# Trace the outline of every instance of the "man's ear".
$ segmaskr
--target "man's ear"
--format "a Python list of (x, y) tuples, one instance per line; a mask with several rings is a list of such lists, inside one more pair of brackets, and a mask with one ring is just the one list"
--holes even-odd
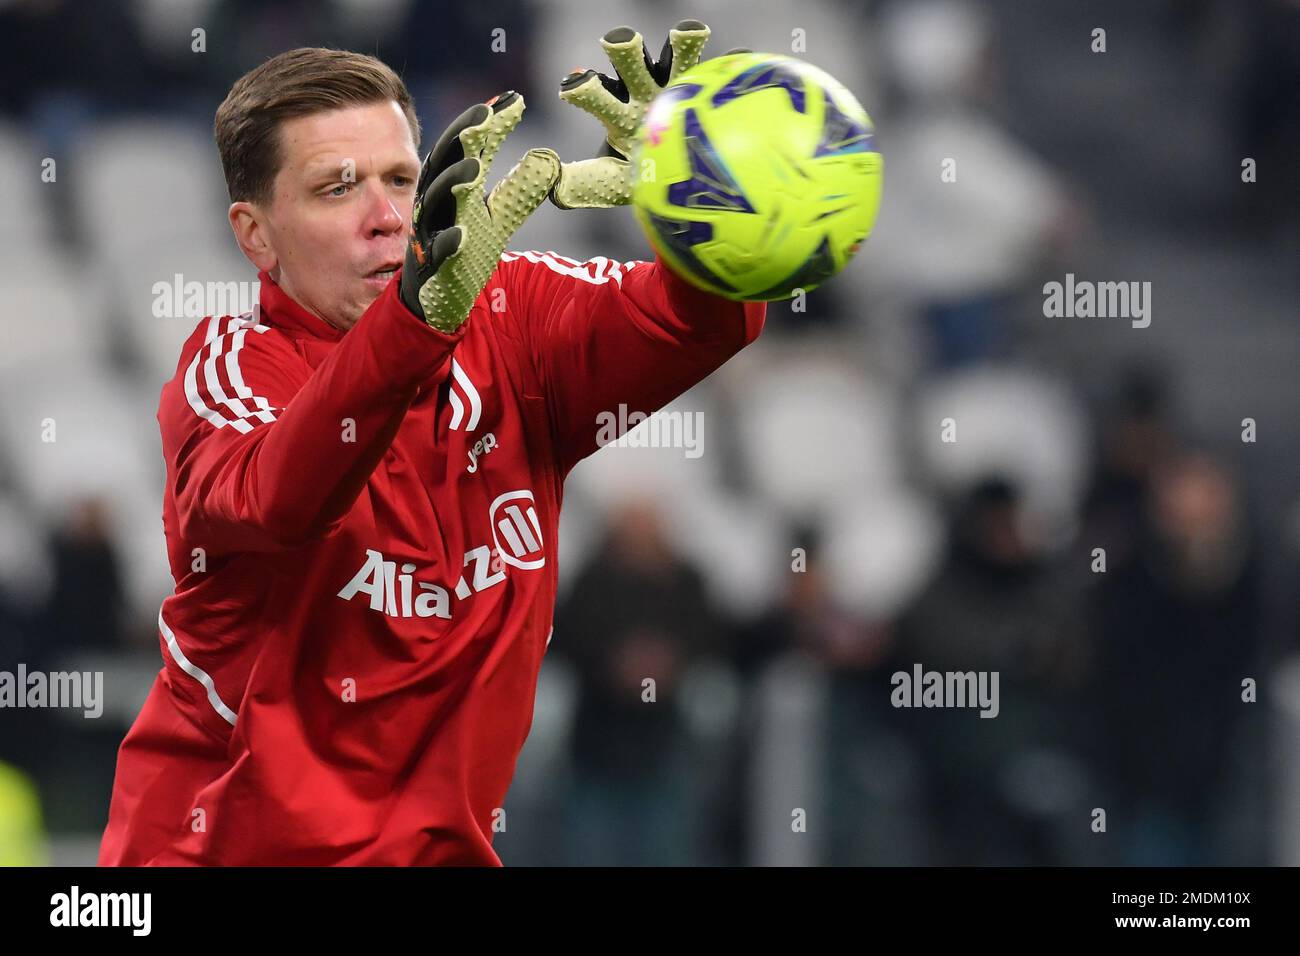
[(273, 247), (263, 211), (257, 204), (239, 200), (229, 207), (228, 216), (235, 238), (246, 258), (261, 271), (272, 272), (278, 264), (278, 257)]

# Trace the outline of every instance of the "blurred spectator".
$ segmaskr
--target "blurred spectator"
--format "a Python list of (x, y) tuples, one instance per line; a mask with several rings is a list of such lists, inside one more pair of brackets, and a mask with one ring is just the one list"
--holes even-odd
[(1081, 539), (1089, 551), (1095, 547), (1104, 547), (1109, 561), (1124, 562), (1136, 546), (1152, 475), (1176, 451), (1177, 439), (1168, 412), (1167, 386), (1159, 372), (1150, 368), (1130, 368), (1122, 385), (1116, 408), (1103, 423), (1098, 459), (1084, 511), (1084, 528)]
[(51, 544), (54, 578), (52, 590), (41, 618), (40, 641), (31, 667), (56, 668), (71, 653), (88, 650), (111, 651), (124, 649), (124, 615), (125, 599), (120, 561), (110, 534), (107, 503), (98, 499), (86, 499), (75, 505), (63, 525), (54, 531)]
[(934, 363), (945, 368), (1005, 354), (1011, 345), (1000, 313), (1047, 254), (1061, 249), (1076, 229), (1080, 213), (1069, 201), (1056, 173), (1007, 131), (988, 105), (999, 97), (992, 55), (993, 25), (981, 7), (958, 0), (929, 0), (891, 5), (881, 19), (882, 41), (900, 103), (882, 122), (881, 149), (885, 156), (886, 195), (859, 281), (871, 280), (873, 294), (895, 297), (923, 317), (931, 330)]
[(1294, 170), (1295, 157), (1300, 153), (1300, 99), (1293, 93), (1300, 85), (1300, 6), (1292, 0), (1270, 0), (1250, 6), (1248, 42), (1230, 73), (1238, 77), (1238, 100), (1231, 112), (1237, 126), (1240, 154), (1256, 159), (1256, 182), (1245, 189), (1234, 191), (1234, 207), (1252, 239), (1259, 237), (1263, 227), (1289, 225), (1291, 242), (1300, 241), (1300, 187), (1295, 176), (1283, 171)]
[(831, 594), (821, 554), (821, 536), (809, 528), (796, 533), (792, 539), (802, 543), (807, 558), (804, 570), (790, 573), (788, 587), (774, 606), (759, 618), (740, 629), (731, 658), (743, 676), (750, 679), (764, 666), (784, 653), (798, 650), (810, 654), (832, 669), (854, 670), (870, 668), (879, 661), (887, 648), (884, 632), (868, 627), (845, 609), (838, 606)]
[(1256, 673), (1260, 611), (1254, 543), (1246, 525), (1242, 490), (1224, 466), (1205, 454), (1185, 453), (1162, 465), (1152, 476), (1138, 546), (1130, 559), (1109, 567), (1094, 596), (1093, 626), (1102, 650), (1092, 695), (1101, 707), (1098, 756), (1115, 794), (1112, 829), (1124, 865), (1207, 865), (1223, 858), (1216, 842), (1222, 822), (1224, 790), (1235, 732), (1245, 717), (1241, 680)]
[[(611, 516), (608, 538), (576, 580), (568, 598), (558, 611), (553, 650), (572, 661), (579, 683), (572, 744), (573, 790), (569, 804), (573, 859), (584, 864), (682, 865), (695, 862), (698, 834), (693, 801), (689, 733), (677, 699), (680, 680), (693, 661), (718, 650), (719, 621), (707, 598), (700, 574), (669, 549), (655, 504), (633, 500)], [(644, 700), (646, 679), (654, 680), (654, 702)]]
[(1083, 796), (1065, 786), (1049, 795), (1030, 792), (1034, 778), (1024, 767), (1041, 765), (1044, 754), (1069, 771), (1058, 775), (1062, 782), (1080, 778), (1083, 771), (1076, 756), (1083, 734), (1076, 718), (1089, 650), (1080, 618), (1079, 595), (1025, 523), (1018, 489), (996, 476), (974, 486), (954, 509), (948, 558), (934, 580), (900, 620), (892, 668), (909, 673), (918, 662), (925, 671), (997, 672), (999, 708), (996, 718), (982, 719), (973, 709), (898, 709), (893, 725), (911, 741), (923, 761), (935, 856), (930, 862), (953, 865), (1039, 865), (1064, 862), (1061, 849), (1051, 841), (1057, 822)]
[(830, 864), (877, 864), (894, 860), (856, 854), (856, 846), (872, 844), (881, 826), (892, 826), (888, 808), (872, 803), (872, 796), (856, 789), (853, 768), (864, 751), (871, 751), (872, 773), (880, 777), (889, 776), (888, 757), (870, 747), (886, 719), (888, 696), (872, 694), (864, 675), (873, 674), (887, 657), (889, 634), (883, 626), (871, 626), (837, 603), (829, 584), (823, 538), (811, 526), (797, 529), (791, 538), (802, 545), (806, 560), (804, 569), (790, 572), (786, 588), (771, 609), (739, 630), (732, 659), (745, 682), (740, 735), (728, 773), (729, 791), (719, 822), (739, 863), (754, 863), (745, 839), (754, 827), (750, 812), (755, 799), (757, 748), (762, 744), (759, 732), (763, 672), (789, 654), (803, 655), (816, 661), (828, 673), (825, 783), (830, 796), (830, 827), (835, 836), (822, 844)]

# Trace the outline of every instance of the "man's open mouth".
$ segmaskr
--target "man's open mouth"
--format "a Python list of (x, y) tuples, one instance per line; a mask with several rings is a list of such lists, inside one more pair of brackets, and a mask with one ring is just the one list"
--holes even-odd
[(385, 264), (369, 273), (367, 277), (383, 279), (391, 279), (402, 263), (395, 262)]

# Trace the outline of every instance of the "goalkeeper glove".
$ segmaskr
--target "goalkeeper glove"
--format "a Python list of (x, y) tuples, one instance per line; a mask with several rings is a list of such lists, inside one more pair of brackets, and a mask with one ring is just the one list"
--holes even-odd
[(584, 208), (605, 208), (630, 203), (632, 194), (632, 169), (629, 161), (637, 132), (654, 97), (680, 74), (697, 63), (711, 31), (702, 21), (681, 20), (672, 28), (657, 61), (652, 61), (641, 35), (630, 27), (618, 27), (606, 33), (600, 42), (615, 69), (616, 79), (594, 70), (576, 70), (561, 81), (560, 98), (595, 116), (605, 126), (607, 137), (597, 158), (562, 164), (559, 178), (550, 194), (551, 202), (561, 209)]
[(522, 96), (510, 90), (465, 111), (447, 128), (424, 160), (417, 185), (412, 217), (412, 229), (400, 282), (399, 296), (408, 309), (439, 331), (452, 334), (467, 320), (471, 307), (490, 278), (510, 237), (533, 211), (544, 201), (559, 175), (559, 156), (551, 149), (531, 149), (484, 198), (484, 184), (490, 164), (507, 135), (517, 126), (526, 105)]

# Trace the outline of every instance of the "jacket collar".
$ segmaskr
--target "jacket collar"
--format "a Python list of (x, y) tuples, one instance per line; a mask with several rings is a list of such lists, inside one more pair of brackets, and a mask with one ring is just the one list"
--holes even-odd
[(260, 284), (259, 301), (262, 322), (285, 330), (296, 336), (304, 335), (328, 341), (339, 341), (345, 333), (309, 311), (292, 298), (264, 271), (259, 271), (258, 276)]

